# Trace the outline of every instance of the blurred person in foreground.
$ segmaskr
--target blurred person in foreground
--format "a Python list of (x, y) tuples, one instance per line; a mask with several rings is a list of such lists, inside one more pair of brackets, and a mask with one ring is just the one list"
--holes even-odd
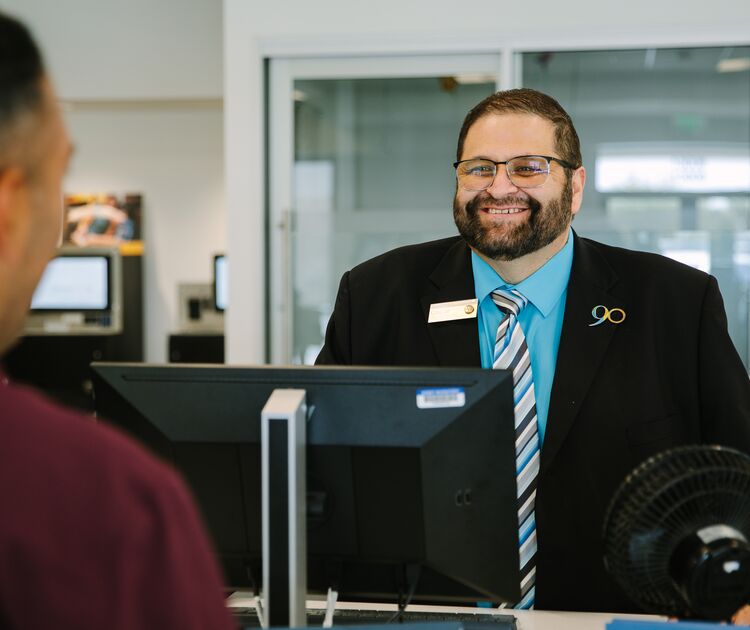
[[(59, 407), (28, 388), (14, 385), (0, 372), (0, 628), (102, 629), (227, 629), (235, 627), (225, 604), (220, 572), (193, 503), (178, 475), (120, 434), (74, 412)], [(72, 150), (38, 47), (23, 24), (0, 12), (0, 356), (7, 351), (21, 331), (34, 289), (49, 259), (53, 256), (61, 233), (62, 209), (61, 182)]]

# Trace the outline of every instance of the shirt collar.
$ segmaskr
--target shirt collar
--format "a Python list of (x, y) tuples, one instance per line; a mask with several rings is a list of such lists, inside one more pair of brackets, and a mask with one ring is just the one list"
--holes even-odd
[(562, 249), (558, 252), (537, 271), (516, 285), (507, 284), (493, 268), (472, 250), (471, 256), (476, 298), (480, 303), (493, 291), (499, 288), (516, 289), (534, 305), (544, 317), (547, 317), (565, 292), (571, 272), (573, 257), (572, 227), (568, 234), (568, 238)]

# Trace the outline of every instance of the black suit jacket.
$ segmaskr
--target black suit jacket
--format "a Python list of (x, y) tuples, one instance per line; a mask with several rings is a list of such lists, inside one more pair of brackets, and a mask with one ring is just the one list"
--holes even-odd
[[(535, 607), (544, 609), (624, 612), (637, 610), (604, 570), (602, 535), (603, 518), (611, 496), (627, 474), (642, 460), (668, 447), (693, 443), (717, 443), (750, 452), (750, 380), (727, 333), (726, 315), (715, 278), (663, 257), (616, 248), (574, 236), (574, 255), (538, 481), (536, 512), (538, 545)], [(470, 251), (460, 236), (394, 250), (362, 264), (344, 274), (318, 363), (335, 364), (414, 366), (481, 366), (476, 319), (427, 324), (429, 304), (475, 297)], [(622, 308), (628, 316), (622, 324), (605, 323), (591, 328), (593, 307)]]

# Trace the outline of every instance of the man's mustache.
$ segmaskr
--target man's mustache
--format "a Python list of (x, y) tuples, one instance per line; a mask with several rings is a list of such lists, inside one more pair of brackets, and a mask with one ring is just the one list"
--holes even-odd
[(540, 202), (528, 196), (505, 196), (500, 198), (496, 198), (487, 193), (485, 193), (474, 198), (468, 202), (465, 207), (467, 212), (470, 216), (474, 216), (482, 206), (515, 206), (528, 208), (532, 214), (536, 213), (541, 207)]

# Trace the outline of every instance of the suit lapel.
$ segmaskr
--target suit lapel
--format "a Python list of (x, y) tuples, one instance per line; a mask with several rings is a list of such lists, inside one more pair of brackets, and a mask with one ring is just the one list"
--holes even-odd
[[(567, 294), (563, 325), (551, 397), (546, 434), (541, 454), (541, 471), (546, 471), (565, 440), (597, 372), (616, 329), (615, 325), (605, 322), (599, 326), (588, 326), (594, 321), (591, 312), (594, 307), (601, 304), (609, 308), (619, 307), (628, 312), (628, 305), (617, 282), (617, 276), (607, 261), (596, 248), (574, 234), (574, 259)], [(470, 250), (463, 240), (458, 240), (448, 251), (429, 277), (428, 287), (421, 297), (423, 316), (440, 366), (469, 367), (481, 367), (477, 321), (473, 318), (430, 324), (426, 324), (431, 304), (473, 298), (475, 293)]]
[(447, 252), (429, 277), (429, 287), (421, 297), (421, 301), (425, 325), (428, 329), (433, 346), (440, 366), (467, 367), (481, 367), (477, 321), (475, 318), (428, 324), (427, 320), (431, 304), (474, 298), (475, 294), (473, 274), (471, 263), (470, 250), (463, 240), (459, 239)]
[(576, 417), (584, 399), (593, 381), (617, 327), (607, 321), (598, 326), (589, 326), (593, 322), (592, 309), (598, 305), (623, 308), (627, 313), (627, 304), (617, 283), (617, 276), (607, 261), (595, 247), (575, 235), (574, 248), (574, 257), (568, 289), (561, 338), (551, 396), (546, 433), (541, 453), (541, 472), (546, 471), (562, 445)]

